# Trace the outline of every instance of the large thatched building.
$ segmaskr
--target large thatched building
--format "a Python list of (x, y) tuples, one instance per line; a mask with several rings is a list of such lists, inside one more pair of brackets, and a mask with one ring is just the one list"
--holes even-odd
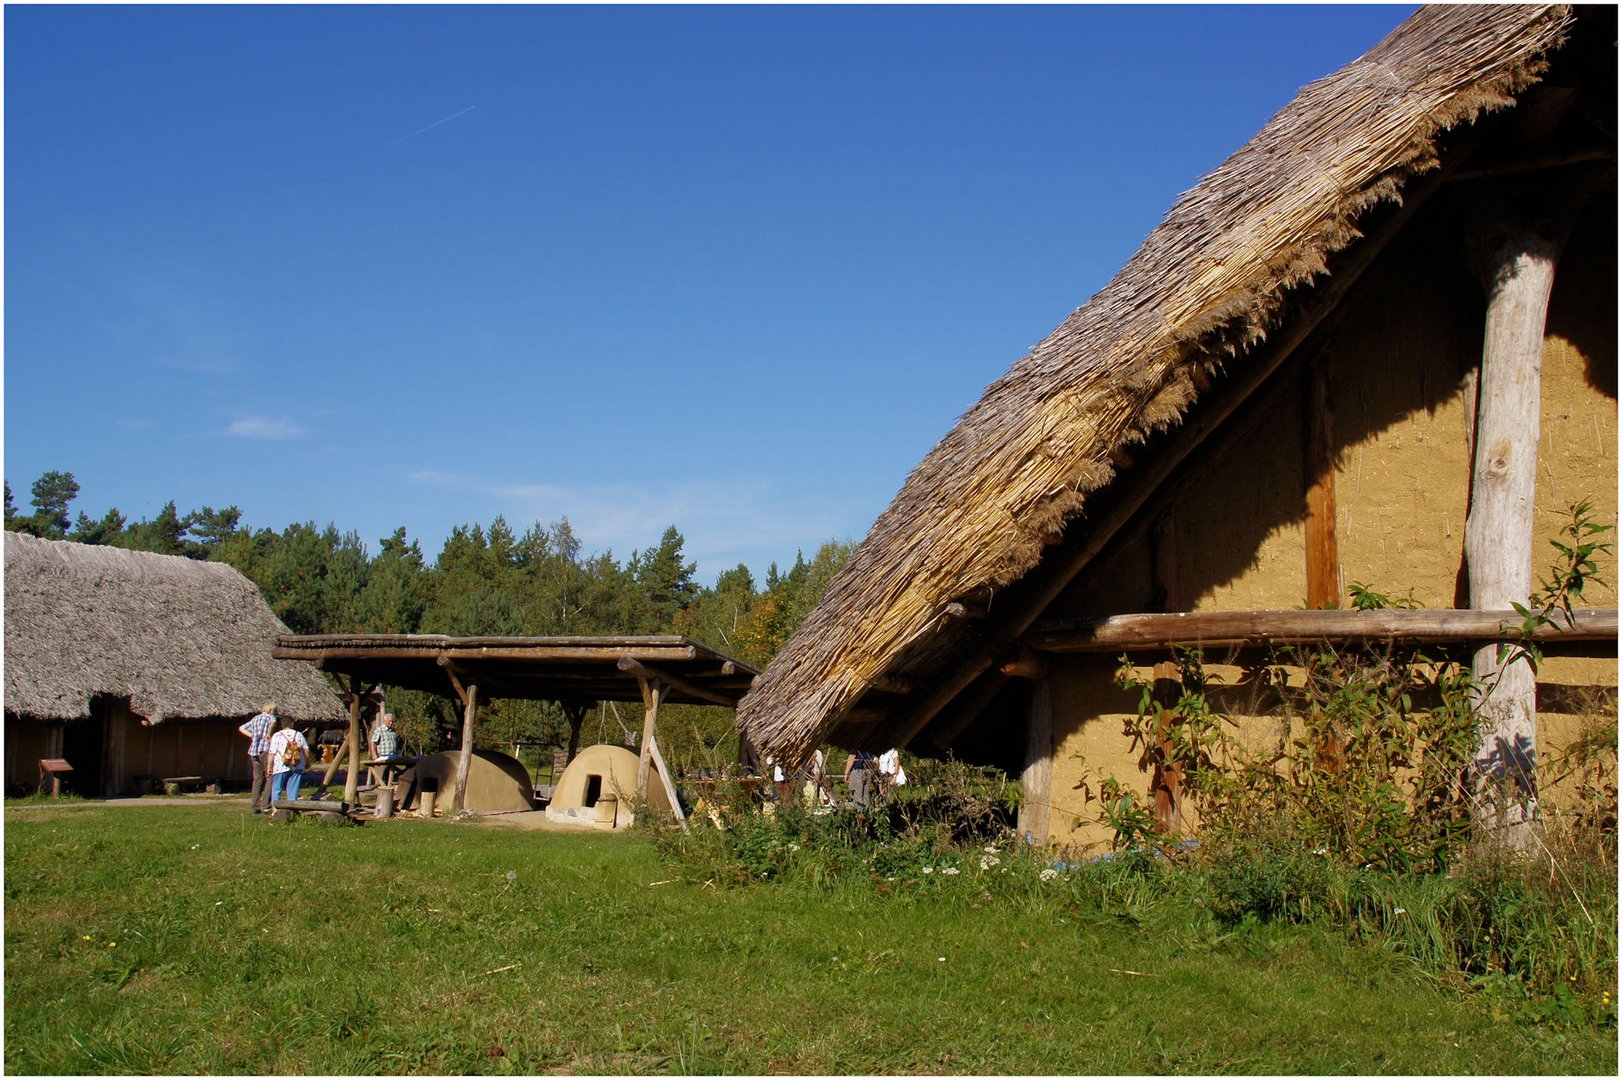
[[(1591, 498), (1599, 521), (1616, 520), (1616, 9), (1506, 6), (1424, 8), (1358, 61), (1302, 90), (1260, 133), (1180, 199), (1120, 274), (990, 387), (915, 470), (800, 630), (740, 704), (740, 722), (749, 739), (792, 760), (823, 741), (877, 749), (894, 745), (1001, 764), (1026, 777), (1035, 832), (1066, 840), (1079, 813), (1077, 757), (1124, 775), (1134, 768), (1119, 723), (1136, 701), (1112, 683), (1117, 656), (1133, 647), (1110, 617), (1164, 613), (1246, 613), (1251, 641), (1270, 636), (1268, 613), (1346, 604), (1349, 584), (1363, 581), (1438, 609), (1508, 609), (1502, 597), (1487, 596), (1485, 551), (1502, 550), (1522, 582), (1547, 561), (1566, 504)], [(1554, 278), (1521, 352), (1534, 380), (1507, 394), (1498, 388), (1495, 336), (1512, 316), (1500, 301), (1534, 277), (1518, 257), (1526, 252)], [(1615, 661), (1553, 660), (1538, 673), (1541, 706), (1560, 688), (1616, 689)], [(1490, 517), (1486, 492), (1508, 472), (1525, 474), (1517, 517)], [(1506, 403), (1531, 403), (1502, 436)], [(1609, 589), (1590, 591), (1584, 602), (1615, 606)], [(1160, 627), (1159, 651), (1180, 638)]]
[(6, 786), (11, 793), (36, 786), (40, 758), (63, 758), (74, 768), (67, 785), (84, 794), (102, 796), (141, 790), (150, 778), (197, 776), (239, 784), (247, 778), (246, 741), (235, 730), (267, 700), (277, 701), (280, 714), (302, 722), (335, 722), (343, 716), (339, 699), (315, 670), (272, 659), (277, 636), (288, 633), (252, 583), (228, 565), (52, 540), (5, 532), (4, 691)]

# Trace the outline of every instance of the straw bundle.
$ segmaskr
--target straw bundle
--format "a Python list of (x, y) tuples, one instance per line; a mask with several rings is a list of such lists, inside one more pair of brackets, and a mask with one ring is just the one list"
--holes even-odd
[(1435, 167), (1440, 133), (1507, 106), (1543, 72), (1543, 57), (1562, 44), (1575, 16), (1566, 6), (1426, 8), (1413, 16), (1364, 57), (1304, 89), (1261, 132), (1184, 196), (1116, 278), (996, 381), (917, 467), (808, 619), (740, 704), (740, 725), (756, 745), (792, 761), (810, 752), (878, 677), (938, 671), (952, 639), (942, 629), (944, 605), (967, 596), (985, 597), (1020, 579), (1115, 472), (1110, 455), (1178, 422), (1203, 386), (1242, 361), (1280, 322), (1286, 305), (1326, 272), (1326, 258), (1358, 240), (1358, 216), (1383, 201), (1400, 201), (1404, 182)]
[(289, 633), (250, 581), (227, 565), (106, 547), (45, 540), (19, 533), (5, 532), (4, 624), (5, 642), (4, 707), (8, 718), (44, 721), (73, 720), (89, 716), (93, 696), (129, 697), (132, 711), (152, 721), (251, 716), (265, 700), (276, 700), (279, 714), (301, 721), (336, 720), (343, 714), (339, 700), (320, 675), (305, 665), (279, 662), (271, 658), (277, 635)]

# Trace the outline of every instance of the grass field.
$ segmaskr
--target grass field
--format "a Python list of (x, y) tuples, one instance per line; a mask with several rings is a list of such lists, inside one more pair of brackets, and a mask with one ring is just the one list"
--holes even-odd
[(873, 888), (727, 888), (681, 877), (638, 835), (528, 833), (473, 823), (398, 821), (356, 827), (272, 825), (235, 802), (179, 806), (8, 806), (5, 815), (5, 1070), (10, 1073), (1063, 1073), (1615, 1073), (1615, 1029), (1502, 1024), (1477, 1002), (1424, 978), (1411, 963), (1310, 927), (1163, 922), (1092, 913), (1055, 893), (1005, 893), (973, 884), (917, 895), (878, 895)]

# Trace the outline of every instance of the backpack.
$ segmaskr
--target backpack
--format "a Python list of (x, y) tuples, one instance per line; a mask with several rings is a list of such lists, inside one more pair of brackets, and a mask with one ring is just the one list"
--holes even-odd
[(295, 735), (286, 741), (281, 756), (281, 763), (295, 769), (302, 763), (302, 751), (297, 741), (297, 736)]

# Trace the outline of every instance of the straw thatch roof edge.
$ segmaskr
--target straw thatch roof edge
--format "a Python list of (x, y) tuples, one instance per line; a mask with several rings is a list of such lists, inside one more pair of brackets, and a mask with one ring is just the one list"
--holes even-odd
[(1262, 131), (1182, 197), (1119, 275), (994, 383), (919, 465), (799, 630), (740, 703), (739, 726), (758, 745), (791, 760), (807, 753), (902, 655), (915, 657), (941, 629), (944, 606), (964, 596), (989, 596), (1028, 573), (1096, 491), (1114, 479), (1111, 451), (1143, 441), (1181, 420), (1198, 395), (1197, 386), (1218, 382), (1279, 325), (1289, 304), (1328, 272), (1328, 259), (1359, 240), (1358, 218), (1381, 203), (1399, 202), (1408, 181), (1437, 167), (1441, 135), (1509, 105), (1544, 72), (1545, 57), (1563, 43), (1576, 17), (1570, 6), (1444, 6), (1422, 9), (1361, 59), (1303, 89)]
[(4, 708), (8, 718), (41, 721), (70, 721), (90, 716), (91, 699), (101, 695), (129, 698), (132, 711), (152, 722), (250, 716), (267, 700), (276, 700), (279, 713), (303, 722), (335, 720), (345, 715), (338, 697), (319, 674), (306, 665), (273, 660), (276, 637), (289, 633), (250, 580), (228, 565), (5, 532)]

